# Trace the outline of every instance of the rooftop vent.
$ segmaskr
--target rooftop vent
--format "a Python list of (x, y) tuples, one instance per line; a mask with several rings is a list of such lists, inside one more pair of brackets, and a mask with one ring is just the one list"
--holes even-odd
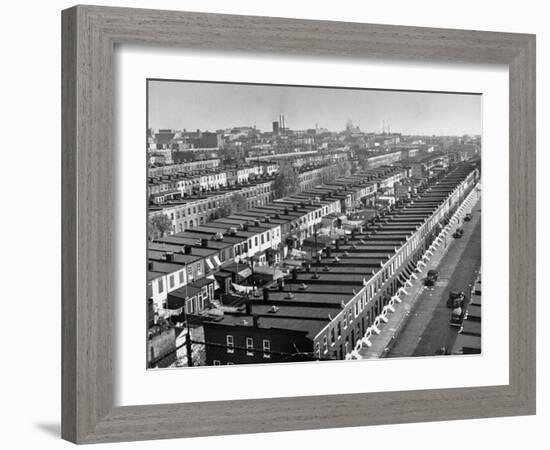
[(272, 305), (268, 311), (270, 313), (276, 313), (280, 310), (279, 309), (276, 305)]
[(294, 296), (292, 292), (288, 292), (286, 296), (284, 297), (287, 299), (293, 299), (294, 297)]
[(308, 287), (308, 285), (304, 283), (303, 282), (300, 286), (301, 291), (302, 290), (306, 290)]
[(323, 269), (326, 273), (327, 272), (331, 270), (330, 269), (326, 264)]

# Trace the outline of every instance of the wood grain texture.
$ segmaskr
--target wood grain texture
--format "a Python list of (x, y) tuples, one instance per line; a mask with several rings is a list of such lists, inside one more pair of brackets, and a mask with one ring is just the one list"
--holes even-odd
[[(62, 311), (63, 395), (62, 436), (72, 442), (85, 443), (308, 429), (529, 414), (535, 412), (535, 39), (532, 35), (243, 16), (84, 6), (63, 11), (62, 103), (63, 276)], [(113, 325), (114, 297), (113, 228), (114, 186), (112, 169), (115, 158), (113, 143), (113, 46), (119, 43), (149, 44), (194, 49), (340, 58), (378, 58), (477, 63), (507, 64), (510, 76), (510, 384), (501, 386), (381, 393), (373, 393), (122, 407), (113, 407)]]

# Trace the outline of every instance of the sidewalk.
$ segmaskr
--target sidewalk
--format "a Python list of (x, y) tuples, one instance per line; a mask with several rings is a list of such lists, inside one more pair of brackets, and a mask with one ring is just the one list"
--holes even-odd
[[(379, 358), (383, 358), (398, 337), (403, 328), (408, 321), (409, 317), (416, 307), (421, 294), (426, 289), (422, 280), (426, 277), (427, 272), (432, 269), (437, 269), (441, 261), (449, 249), (455, 245), (455, 241), (452, 234), (457, 227), (462, 223), (462, 219), (464, 215), (472, 210), (479, 201), (477, 191), (475, 187), (459, 208), (463, 208), (461, 212), (457, 212), (455, 216), (458, 220), (452, 220), (446, 237), (441, 234), (441, 240), (437, 247), (433, 252), (428, 261), (424, 260), (426, 265), (421, 272), (415, 271), (417, 279), (411, 278), (412, 286), (404, 286), (406, 293), (400, 294), (401, 304), (396, 302), (394, 306), (395, 312), (387, 315), (388, 323), (381, 322), (379, 328), (381, 333), (377, 335), (373, 333), (370, 339), (372, 345), (369, 347), (364, 344), (358, 353), (362, 359)], [(416, 342), (410, 344), (415, 346)]]

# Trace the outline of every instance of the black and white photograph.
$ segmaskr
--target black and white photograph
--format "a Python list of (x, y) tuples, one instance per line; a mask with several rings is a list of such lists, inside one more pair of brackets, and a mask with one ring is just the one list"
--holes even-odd
[(147, 368), (189, 367), (263, 363), (312, 362), (382, 358), (481, 354), (481, 94), (228, 83), (151, 79), (147, 81), (147, 277)]

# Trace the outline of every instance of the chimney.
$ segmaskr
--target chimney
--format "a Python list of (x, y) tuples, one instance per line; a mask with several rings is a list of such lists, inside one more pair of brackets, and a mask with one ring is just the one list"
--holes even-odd
[(331, 256), (331, 250), (332, 250), (330, 246), (329, 245), (326, 249), (326, 254), (327, 258), (330, 258)]
[(297, 270), (295, 267), (292, 272), (292, 280), (295, 281), (297, 280)]
[(263, 300), (266, 304), (269, 300), (269, 290), (266, 288), (264, 288), (263, 291)]
[(246, 301), (245, 304), (245, 311), (246, 315), (251, 315), (251, 305), (250, 301)]
[(306, 273), (309, 273), (311, 270), (311, 264), (312, 263), (309, 262), (305, 263), (305, 269)]
[(148, 261), (148, 271), (152, 271), (153, 269), (153, 263), (152, 261)]
[(336, 250), (339, 250), (340, 246), (340, 243), (339, 239), (336, 239), (335, 242), (335, 246)]
[(258, 328), (259, 324), (259, 318), (257, 314), (253, 314), (252, 316), (253, 320), (253, 326), (254, 328)]
[(172, 261), (174, 260), (174, 256), (173, 252), (167, 252), (166, 251), (165, 256), (166, 261)]
[(192, 253), (192, 247), (189, 245), (185, 245), (184, 250), (185, 254), (189, 254), (188, 255)]
[(208, 239), (204, 238), (201, 238), (201, 247), (207, 247), (208, 243)]

